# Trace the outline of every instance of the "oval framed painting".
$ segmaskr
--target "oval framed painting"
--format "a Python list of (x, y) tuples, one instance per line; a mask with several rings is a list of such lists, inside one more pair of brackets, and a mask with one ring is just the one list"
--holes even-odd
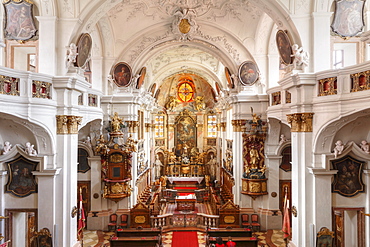
[(115, 84), (119, 87), (126, 87), (130, 85), (130, 84), (132, 73), (131, 67), (126, 63), (124, 62), (120, 62), (115, 65), (112, 70), (112, 76), (114, 79)]
[(282, 30), (279, 30), (276, 35), (276, 42), (277, 46), (282, 62), (286, 65), (287, 65), (291, 64), (293, 60), (292, 57), (293, 54), (291, 46), (292, 46), (289, 38), (286, 32)]
[(239, 67), (238, 75), (240, 81), (243, 86), (249, 86), (254, 84), (259, 78), (259, 71), (257, 65), (252, 61), (244, 61)]
[(225, 68), (225, 75), (227, 80), (228, 86), (231, 90), (232, 89), (236, 86), (235, 85), (232, 78), (231, 79), (231, 74), (229, 69), (226, 67)]
[(87, 61), (90, 55), (90, 53), (92, 46), (92, 41), (91, 36), (87, 33), (85, 33), (81, 35), (77, 43), (77, 49), (78, 53), (77, 58), (77, 66), (79, 67), (83, 67)]
[(146, 67), (142, 67), (142, 70), (141, 68), (139, 75), (140, 73), (140, 77), (137, 79), (137, 83), (136, 88), (139, 89), (140, 89), (144, 82), (145, 77), (146, 73)]

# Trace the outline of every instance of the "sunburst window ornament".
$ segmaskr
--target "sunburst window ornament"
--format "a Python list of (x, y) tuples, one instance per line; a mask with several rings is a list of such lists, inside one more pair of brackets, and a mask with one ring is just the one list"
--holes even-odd
[(181, 83), (178, 88), (178, 95), (179, 99), (183, 102), (191, 102), (193, 101), (194, 91), (193, 85), (186, 81)]

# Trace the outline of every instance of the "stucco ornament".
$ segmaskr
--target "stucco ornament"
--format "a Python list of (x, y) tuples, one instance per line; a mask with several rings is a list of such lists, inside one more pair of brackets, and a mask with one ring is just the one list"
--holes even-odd
[(179, 9), (175, 11), (174, 16), (174, 20), (172, 23), (172, 31), (175, 36), (177, 40), (182, 41), (191, 40), (193, 39), (193, 35), (196, 33), (199, 28), (195, 20), (196, 16), (195, 10), (191, 9)]

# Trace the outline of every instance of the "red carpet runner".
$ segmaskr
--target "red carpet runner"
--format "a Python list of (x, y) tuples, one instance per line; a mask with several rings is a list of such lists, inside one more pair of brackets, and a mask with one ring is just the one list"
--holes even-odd
[(172, 239), (172, 247), (197, 247), (199, 246), (197, 232), (193, 231), (183, 231), (179, 232), (173, 232)]

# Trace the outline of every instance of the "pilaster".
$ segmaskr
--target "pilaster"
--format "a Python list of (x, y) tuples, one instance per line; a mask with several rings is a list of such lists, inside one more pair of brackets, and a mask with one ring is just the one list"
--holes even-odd
[[(366, 195), (365, 212), (366, 214), (370, 214), (370, 174), (370, 170), (368, 169), (363, 171), (365, 175), (365, 179), (364, 183), (369, 186), (365, 186), (366, 190)], [(365, 246), (370, 246), (370, 216), (366, 216), (365, 219)], [(369, 164), (368, 162), (368, 166), (369, 168)]]
[(331, 53), (330, 28), (331, 22), (330, 24), (330, 19), (332, 15), (332, 12), (315, 12), (312, 14), (313, 22), (313, 33), (311, 37), (317, 37), (313, 39), (313, 45), (312, 49), (313, 53), (311, 57), (313, 58), (311, 62), (313, 62), (313, 71), (318, 71), (327, 70), (331, 68), (331, 59), (332, 55)]
[[(38, 215), (38, 228), (41, 229), (45, 227), (49, 229), (52, 233), (56, 222), (56, 217), (57, 213), (55, 209), (55, 205), (59, 203), (58, 199), (57, 194), (56, 176), (61, 172), (61, 168), (57, 168), (59, 169), (45, 170), (41, 172), (35, 171), (31, 173), (37, 178), (38, 184), (38, 212), (40, 212)], [(45, 198), (49, 198), (46, 201)], [(55, 231), (54, 234), (58, 234)]]
[[(4, 193), (4, 189), (1, 189), (0, 192), (0, 216), (5, 216), (5, 202)], [(1, 188), (5, 188), (7, 177), (8, 172), (4, 170), (0, 170), (0, 184)], [(0, 236), (3, 236), (4, 238), (5, 230), (5, 224), (4, 220), (0, 220)], [(5, 239), (1, 241), (0, 242), (1, 243), (2, 243), (6, 240)]]
[(57, 59), (56, 60), (57, 35), (56, 29), (57, 23), (57, 17), (53, 16), (49, 17), (45, 16), (36, 16), (39, 23), (39, 35), (38, 66), (38, 72), (52, 75), (56, 75), (57, 69), (56, 71)]
[(335, 170), (328, 170), (320, 168), (308, 168), (309, 172), (314, 175), (313, 180), (313, 187), (314, 185), (313, 194), (313, 215), (314, 215), (313, 219), (313, 223), (316, 229), (315, 232), (318, 232), (322, 227), (326, 227), (332, 230), (331, 228), (332, 224), (332, 197), (324, 195), (331, 195), (332, 185), (332, 177), (338, 172)]

